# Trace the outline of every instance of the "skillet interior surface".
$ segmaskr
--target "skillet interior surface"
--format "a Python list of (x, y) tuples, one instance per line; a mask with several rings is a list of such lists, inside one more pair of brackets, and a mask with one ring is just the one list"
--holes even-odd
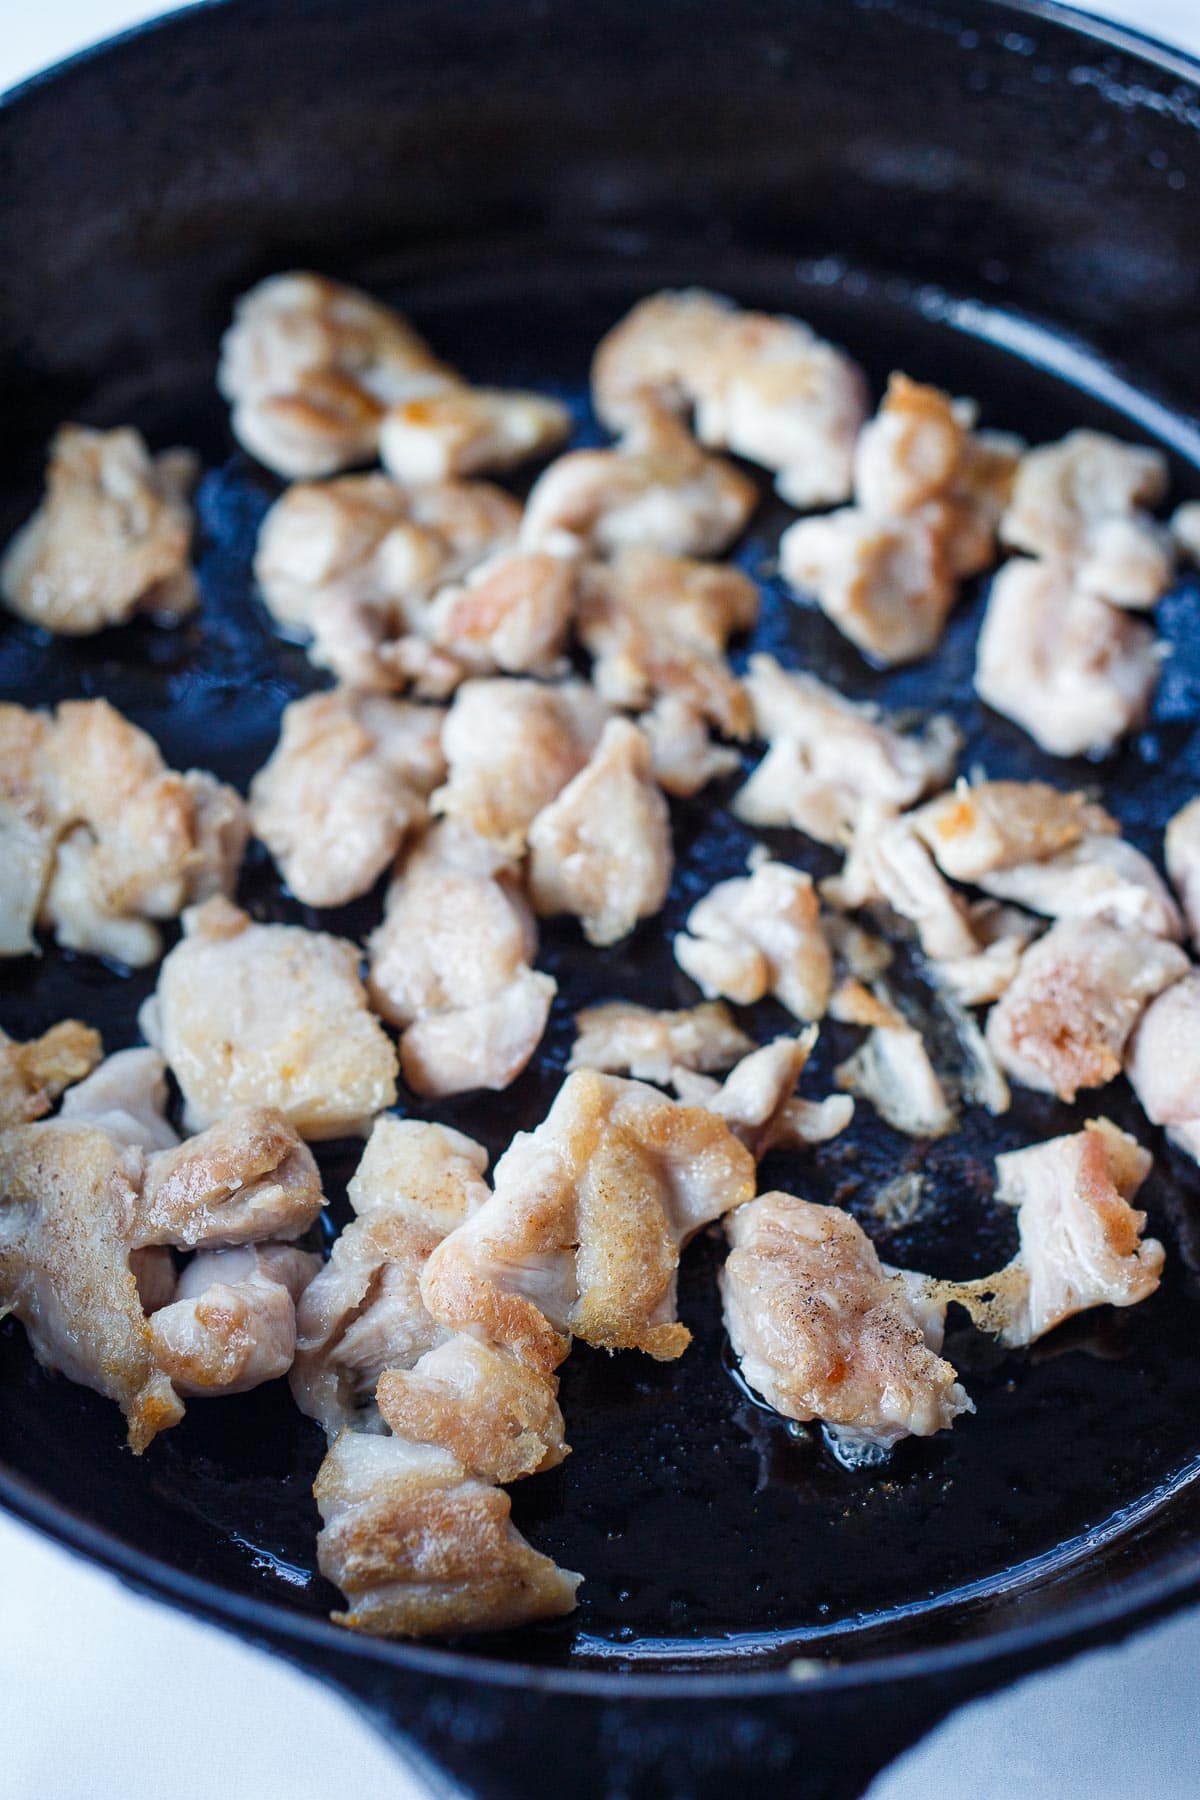
[[(513, 1489), (515, 1519), (538, 1546), (587, 1576), (572, 1620), (464, 1648), (525, 1663), (666, 1667), (747, 1656), (767, 1667), (803, 1653), (853, 1657), (878, 1644), (960, 1635), (1011, 1594), (1036, 1596), (1087, 1555), (1102, 1581), (1153, 1514), (1194, 1520), (1189, 1482), (1200, 1460), (1195, 1274), (1200, 1251), (1200, 1173), (1161, 1143), (1121, 1084), (1072, 1110), (1024, 1092), (1000, 1122), (972, 1109), (959, 1135), (915, 1146), (861, 1110), (847, 1138), (806, 1159), (774, 1159), (762, 1180), (851, 1207), (893, 1262), (958, 1277), (990, 1271), (1012, 1251), (1012, 1225), (991, 1200), (990, 1158), (1106, 1110), (1156, 1150), (1145, 1204), (1170, 1253), (1162, 1290), (1143, 1307), (1075, 1322), (1027, 1355), (1002, 1357), (964, 1329), (950, 1345), (979, 1411), (936, 1440), (905, 1445), (884, 1470), (850, 1472), (836, 1465), (813, 1432), (791, 1431), (742, 1391), (727, 1367), (714, 1278), (721, 1244), (702, 1237), (684, 1257), (680, 1308), (696, 1342), (673, 1366), (576, 1350), (563, 1369), (562, 1401), (574, 1454), (562, 1468)], [(176, 634), (139, 626), (85, 643), (51, 642), (6, 618), (0, 628), (0, 695), (29, 703), (102, 693), (155, 735), (172, 767), (205, 766), (242, 787), (272, 748), (282, 705), (317, 682), (302, 652), (272, 636), (248, 572), (256, 527), (278, 486), (233, 448), (212, 382), (216, 328), (238, 286), (267, 269), (305, 259), (396, 302), (474, 379), (552, 388), (577, 408), (581, 442), (595, 437), (584, 398), (591, 347), (636, 296), (665, 283), (707, 282), (744, 302), (801, 313), (864, 361), (877, 391), (893, 366), (981, 399), (984, 421), (1040, 440), (1088, 423), (1170, 449), (1176, 499), (1199, 492), (1196, 436), (1183, 399), (1174, 412), (1077, 347), (926, 283), (944, 269), (958, 294), (980, 292), (936, 172), (879, 162), (872, 175), (897, 195), (911, 175), (924, 198), (875, 217), (848, 175), (844, 217), (788, 221), (750, 203), (740, 231), (624, 186), (563, 178), (549, 216), (496, 227), (497, 208), (457, 236), (359, 220), (337, 232), (323, 191), (312, 199), (312, 225), (278, 233), (199, 204), (169, 231), (150, 207), (128, 229), (155, 304), (120, 321), (88, 377), (84, 328), (59, 357), (53, 334), (71, 310), (70, 288), (45, 287), (45, 327), (4, 325), (26, 405), (0, 473), (0, 526), (6, 534), (35, 503), (43, 436), (58, 417), (141, 425), (155, 445), (194, 443), (208, 469), (199, 494), (200, 617)], [(37, 1488), (162, 1564), (291, 1613), (321, 1619), (336, 1598), (313, 1572), (317, 1515), (309, 1493), (322, 1442), (279, 1383), (237, 1400), (197, 1404), (134, 1465), (112, 1406), (37, 1369), (16, 1323), (0, 1324), (0, 1457)], [(885, 677), (872, 672), (814, 611), (790, 606), (772, 577), (777, 533), (790, 516), (764, 487), (764, 503), (738, 556), (763, 584), (767, 604), (753, 644), (891, 708), (952, 711), (968, 735), (963, 767), (1098, 786), (1135, 844), (1157, 855), (1163, 821), (1200, 787), (1200, 584), (1185, 572), (1158, 613), (1171, 649), (1149, 727), (1106, 765), (1054, 763), (972, 700), (971, 669), (983, 588), (970, 587), (936, 658)], [(733, 783), (676, 810), (677, 873), (666, 915), (609, 952), (584, 951), (574, 926), (547, 924), (540, 959), (561, 981), (551, 1028), (535, 1063), (508, 1093), (441, 1110), (496, 1151), (543, 1115), (560, 1077), (578, 1005), (608, 995), (673, 1006), (694, 998), (666, 943), (698, 893), (741, 868), (750, 838), (724, 808)], [(51, 949), (2, 973), (0, 1025), (23, 1036), (71, 1013), (100, 1025), (110, 1049), (136, 1040), (136, 1011), (155, 973), (125, 974)], [(358, 935), (378, 917), (379, 894), (344, 913), (312, 915), (282, 893), (267, 863), (250, 858), (242, 896), (258, 917), (297, 919)], [(1164, 268), (1147, 253), (1133, 274), (1123, 261), (1073, 313), (1097, 343), (1113, 348), (1113, 307)], [(862, 54), (838, 99), (851, 123), (901, 42), (863, 7)], [(917, 1216), (890, 1226), (871, 1210), (882, 1182), (914, 1170), (926, 1178)], [(239, 247), (205, 274), (204, 331), (179, 341), (191, 305), (183, 289), (222, 232)], [(1065, 247), (1060, 267), (1042, 259), (1043, 311), (1065, 310), (1079, 278)], [(855, 1036), (828, 1025), (807, 1082), (818, 1093)], [(836, 9), (759, 7), (746, 14), (803, 35)], [(336, 1228), (356, 1146), (322, 1150)], [(391, 13), (422, 22), (435, 63), (460, 9)], [(818, 873), (829, 866), (805, 839), (778, 833), (775, 848)], [(20, 285), (44, 249), (33, 242), (10, 287), (12, 308), (33, 304)], [(671, 5), (653, 29), (680, 29), (705, 9)], [(305, 210), (286, 182), (250, 204)], [(195, 83), (179, 76), (169, 98), (185, 118)], [(1138, 351), (1148, 368), (1169, 355), (1163, 334)], [(749, 148), (741, 182), (762, 181), (762, 151)], [(785, 1023), (764, 1007), (752, 1019), (763, 1038)], [(529, 78), (509, 41), (514, 93)], [(454, 185), (454, 167), (437, 164), (439, 195)], [(731, 103), (724, 144), (748, 114)], [(853, 253), (871, 219), (873, 255)], [(566, 37), (556, 65), (570, 94)], [(285, 56), (279, 83), (302, 81)], [(329, 9), (303, 7), (315, 30)], [(370, 178), (362, 205), (380, 210)]]

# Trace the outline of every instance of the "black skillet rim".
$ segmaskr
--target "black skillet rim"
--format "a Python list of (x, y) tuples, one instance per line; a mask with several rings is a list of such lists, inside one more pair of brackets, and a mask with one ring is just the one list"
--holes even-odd
[[(803, 1678), (787, 1669), (744, 1673), (726, 1663), (719, 1673), (644, 1674), (630, 1669), (552, 1669), (431, 1646), (365, 1637), (212, 1584), (149, 1556), (59, 1504), (11, 1470), (0, 1466), (0, 1507), (49, 1538), (145, 1593), (283, 1651), (289, 1638), (297, 1651), (350, 1657), (381, 1670), (389, 1667), (496, 1687), (584, 1697), (666, 1700), (743, 1697), (843, 1692), (961, 1672), (1004, 1661), (1050, 1661), (1140, 1626), (1200, 1595), (1200, 1546), (1183, 1552), (1164, 1569), (1136, 1574), (1125, 1584), (1040, 1616), (1036, 1621), (923, 1650), (869, 1654), (860, 1660), (822, 1662), (805, 1658)], [(1123, 51), (1200, 85), (1200, 58), (1139, 29), (1054, 0), (1002, 0), (1007, 9), (1071, 29), (1082, 37)], [(192, 0), (191, 4), (149, 18), (41, 69), (0, 93), (0, 110), (6, 111), (68, 73), (116, 52), (132, 41), (192, 29), (192, 20), (236, 8), (243, 0)], [(305, 1667), (320, 1674), (321, 1663), (306, 1660)]]

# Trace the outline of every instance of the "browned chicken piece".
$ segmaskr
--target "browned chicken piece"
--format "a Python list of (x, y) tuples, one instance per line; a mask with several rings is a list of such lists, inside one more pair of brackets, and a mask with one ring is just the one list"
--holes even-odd
[(387, 1116), (376, 1123), (347, 1192), (355, 1215), (336, 1239), (328, 1262), (306, 1289), (297, 1310), (298, 1339), (291, 1379), (296, 1404), (331, 1435), (363, 1418), (383, 1369), (407, 1369), (452, 1334), (430, 1316), (421, 1298), (419, 1280), (427, 1258), (443, 1238), (491, 1198), (483, 1176), (488, 1157), (482, 1146), (449, 1127)]
[(1058, 756), (1074, 756), (1107, 751), (1146, 718), (1158, 679), (1162, 655), (1151, 627), (1100, 600), (1078, 585), (1068, 565), (1015, 558), (1008, 562), (993, 581), (978, 642), (975, 678), (976, 693), (987, 705), (1024, 728), (1046, 753)]
[(818, 1037), (815, 1025), (795, 1038), (782, 1037), (743, 1056), (722, 1083), (686, 1067), (676, 1067), (670, 1076), (677, 1095), (686, 1104), (703, 1106), (725, 1119), (733, 1132), (759, 1161), (773, 1148), (800, 1149), (832, 1139), (848, 1126), (854, 1114), (854, 1101), (845, 1095), (832, 1095), (817, 1103), (798, 1096), (794, 1091)]
[(569, 1071), (583, 1068), (628, 1075), (642, 1081), (664, 1084), (671, 1080), (673, 1071), (679, 1068), (706, 1073), (728, 1069), (755, 1048), (752, 1040), (738, 1027), (728, 1008), (722, 1002), (707, 1002), (684, 1010), (662, 1011), (627, 1001), (614, 1001), (584, 1009), (575, 1016), (577, 1034), (567, 1066)]
[(557, 1378), (520, 1362), (511, 1352), (458, 1333), (425, 1352), (411, 1368), (385, 1370), (378, 1379), (377, 1398), (381, 1416), (397, 1437), (412, 1443), (435, 1445), (453, 1454), (469, 1473), (503, 1484), (557, 1466), (568, 1453), (562, 1416), (557, 1401)]
[(755, 826), (789, 826), (830, 845), (849, 844), (865, 804), (873, 803), (898, 812), (952, 779), (961, 739), (957, 726), (944, 714), (931, 717), (920, 734), (896, 731), (874, 706), (853, 703), (809, 673), (784, 670), (771, 655), (753, 655), (744, 684), (753, 706), (755, 734), (769, 742), (767, 754), (734, 800), (735, 815)]
[(144, 613), (171, 625), (195, 609), (197, 595), (188, 559), (192, 535), (192, 512), (187, 497), (196, 480), (199, 462), (190, 451), (174, 449), (153, 456), (139, 433), (130, 427), (104, 432), (67, 424), (58, 431), (51, 446), (45, 498), (36, 512), (11, 541), (0, 565), (0, 593), (11, 611), (50, 632), (71, 636), (90, 635)]
[(0, 1030), (0, 1131), (41, 1118), (67, 1088), (83, 1079), (97, 1066), (103, 1054), (100, 1033), (76, 1020), (63, 1020), (36, 1038), (21, 1043)]
[(355, 289), (308, 272), (290, 272), (267, 278), (241, 297), (222, 343), (217, 386), (232, 406), (231, 428), (241, 445), (274, 472), (292, 481), (328, 475), (376, 457), (385, 408), (409, 400), (459, 388), (459, 378), (438, 359), (402, 316)]
[(1165, 833), (1164, 850), (1167, 872), (1179, 898), (1188, 930), (1194, 944), (1200, 945), (1200, 796), (1182, 807), (1168, 822)]
[(518, 1134), (495, 1168), (493, 1197), (435, 1250), (424, 1271), (420, 1290), (431, 1313), (448, 1326), (508, 1347), (528, 1366), (551, 1372), (566, 1356), (571, 1335), (606, 1349), (637, 1348), (662, 1361), (681, 1355), (691, 1335), (675, 1316), (675, 1290), (680, 1248), (700, 1227), (750, 1198), (754, 1190), (754, 1160), (715, 1114), (668, 1100), (653, 1088), (590, 1070), (568, 1075), (550, 1112), (534, 1134)]
[(1016, 978), (990, 1012), (986, 1039), (1004, 1070), (1018, 1082), (1071, 1102), (1080, 1089), (1103, 1086), (1120, 1072), (1126, 1042), (1150, 999), (1188, 972), (1188, 959), (1179, 947), (1137, 927), (1119, 928), (1093, 920), (1064, 920), (1025, 950)]
[(1181, 503), (1175, 510), (1170, 521), (1170, 531), (1178, 551), (1193, 563), (1200, 565), (1200, 501), (1191, 500)]
[(310, 1151), (283, 1113), (272, 1107), (242, 1107), (187, 1141), (149, 1156), (130, 1242), (137, 1248), (164, 1243), (187, 1249), (217, 1250), (268, 1239), (291, 1240), (310, 1228), (324, 1205), (320, 1174)]
[(833, 986), (833, 957), (821, 927), (817, 895), (809, 874), (768, 859), (756, 861), (749, 876), (717, 883), (689, 912), (686, 931), (674, 939), (675, 960), (709, 999), (723, 997), (747, 1005), (772, 993), (798, 1020), (807, 1021), (822, 1018)]
[(1117, 833), (1117, 823), (1105, 810), (1078, 791), (1068, 792), (1039, 781), (986, 780), (959, 781), (955, 788), (927, 802), (913, 816), (914, 827), (933, 852), (942, 871), (954, 880), (975, 883), (992, 873), (1054, 857), (1088, 839)]
[(465, 682), (447, 713), (442, 742), (449, 770), (446, 784), (433, 797), (433, 808), (480, 837), (494, 841), (501, 852), (518, 860), (525, 852), (528, 829), (533, 819), (586, 764), (601, 735), (609, 710), (586, 682), (573, 681), (551, 686), (528, 680), (497, 678)]
[(258, 924), (226, 900), (212, 900), (184, 915), (184, 937), (163, 962), (156, 991), (139, 1016), (143, 1034), (166, 1058), (182, 1090), (188, 1127), (199, 1131), (242, 1105), (278, 1107), (303, 1137), (316, 1140), (367, 1132), (375, 1115), (395, 1103), (397, 1055), (383, 1028), (368, 1010), (366, 993), (358, 973), (360, 950), (344, 939), (294, 926)]
[(574, 450), (557, 459), (539, 478), (529, 495), (520, 538), (525, 548), (563, 552), (571, 549), (606, 557), (634, 545), (670, 556), (718, 556), (740, 535), (758, 503), (758, 491), (753, 481), (725, 459), (705, 453), (682, 424), (661, 411), (646, 411), (629, 422), (618, 448)]
[(427, 820), (427, 798), (445, 775), (445, 761), (441, 749), (442, 709), (339, 688), (298, 699), (283, 710), (279, 743), (249, 788), (249, 817), (254, 834), (265, 843), (293, 894), (307, 906), (338, 906), (367, 893), (395, 857), (406, 837)]
[(669, 892), (673, 863), (669, 807), (653, 776), (650, 744), (634, 724), (621, 718), (610, 720), (589, 762), (534, 819), (529, 828), (529, 893), (535, 910), (544, 917), (566, 912), (580, 918), (587, 941), (604, 947), (625, 937), (639, 921), (660, 912)]
[(1200, 974), (1193, 971), (1167, 988), (1151, 1001), (1130, 1039), (1125, 1056), (1125, 1072), (1150, 1121), (1165, 1127), (1168, 1139), (1200, 1161)]
[(798, 508), (833, 504), (848, 496), (854, 443), (867, 410), (864, 376), (847, 355), (821, 339), (801, 320), (741, 310), (724, 298), (699, 289), (658, 293), (643, 300), (602, 340), (593, 362), (592, 389), (597, 414), (611, 429), (625, 429), (646, 405), (683, 415), (694, 408), (697, 437), (708, 446), (726, 448), (775, 472), (779, 494)]
[(1150, 607), (1165, 592), (1174, 571), (1174, 550), (1170, 533), (1144, 510), (1165, 498), (1168, 480), (1166, 459), (1160, 451), (1128, 445), (1100, 432), (1076, 429), (1061, 440), (1029, 451), (1021, 460), (1010, 504), (1000, 525), (1004, 543), (1027, 553), (1070, 565), (1078, 589), (1124, 607)]
[(958, 591), (941, 512), (892, 520), (876, 518), (855, 507), (796, 521), (780, 539), (780, 569), (790, 586), (811, 597), (837, 628), (872, 662), (885, 666), (914, 661), (929, 654), (939, 643)]
[(579, 1576), (560, 1569), (528, 1544), (511, 1523), (509, 1498), (501, 1488), (470, 1476), (454, 1455), (439, 1447), (348, 1429), (337, 1438), (321, 1466), (314, 1491), (324, 1524), (317, 1541), (320, 1571), (345, 1593), (350, 1610), (332, 1615), (336, 1622), (376, 1636), (407, 1637), (505, 1629), (573, 1611)]
[(665, 792), (675, 797), (693, 797), (712, 781), (734, 773), (741, 767), (741, 758), (735, 749), (714, 744), (704, 717), (687, 702), (672, 694), (662, 694), (650, 709), (639, 716), (638, 723), (650, 745), (654, 778)]
[(445, 587), (435, 596), (421, 624), (436, 654), (450, 661), (465, 675), (530, 674), (546, 677), (562, 676), (568, 667), (564, 655), (576, 604), (577, 571), (574, 557), (509, 549), (500, 551), (472, 569), (463, 582)]
[(850, 1008), (843, 1004), (835, 1010), (834, 1016), (868, 1026), (868, 1035), (857, 1051), (833, 1072), (836, 1086), (871, 1103), (882, 1118), (896, 1130), (917, 1139), (940, 1137), (956, 1128), (957, 1114), (935, 1069), (921, 1032), (886, 1002), (878, 1010)]
[(462, 386), (407, 398), (390, 407), (383, 419), (378, 448), (383, 466), (395, 479), (410, 484), (441, 481), (455, 477), (503, 472), (558, 449), (571, 435), (571, 414), (561, 402), (537, 393)]
[(38, 1362), (118, 1402), (126, 1416), (130, 1448), (140, 1454), (158, 1432), (180, 1421), (184, 1408), (157, 1362), (129, 1253), (128, 1232), (135, 1216), (142, 1165), (141, 1152), (114, 1140), (102, 1127), (59, 1119), (18, 1126), (0, 1135), (0, 1312), (13, 1312), (25, 1326)]
[(190, 1260), (179, 1278), (171, 1301), (154, 1312), (149, 1325), (155, 1358), (179, 1394), (189, 1397), (239, 1394), (286, 1374), (292, 1363), (296, 1340), (295, 1303), (321, 1267), (321, 1257), (283, 1244), (256, 1243), (230, 1248), (204, 1250)]
[(674, 695), (728, 737), (748, 737), (753, 719), (747, 695), (724, 658), (730, 636), (751, 629), (758, 615), (759, 599), (756, 584), (739, 569), (632, 547), (621, 551), (612, 563), (590, 563), (582, 573), (577, 629), (580, 640), (595, 660), (591, 678), (600, 694), (615, 705), (632, 709), (646, 708), (657, 695)]
[(537, 949), (537, 928), (517, 875), (489, 844), (448, 820), (434, 827), (401, 864), (388, 891), (383, 922), (368, 940), (370, 997), (374, 1008), (390, 1023), (401, 1028), (400, 1055), (405, 1081), (419, 1094), (439, 1097), (481, 1088), (499, 1090), (509, 1085), (527, 1064), (543, 1034), (556, 986), (554, 979), (530, 968)]
[(463, 667), (426, 636), (430, 603), (443, 588), (513, 544), (521, 516), (519, 504), (497, 487), (481, 482), (441, 482), (407, 489), (378, 473), (291, 486), (266, 514), (259, 535), (253, 570), (268, 608), (284, 634), (310, 641), (310, 659), (352, 687), (385, 692), (412, 686), (425, 697), (441, 698), (460, 681)]
[(721, 1279), (726, 1326), (745, 1381), (780, 1413), (800, 1421), (821, 1420), (845, 1459), (880, 1454), (907, 1435), (928, 1436), (950, 1427), (960, 1414), (974, 1410), (951, 1365), (939, 1355), (942, 1338), (940, 1309), (923, 1304), (917, 1282), (882, 1265), (872, 1242), (847, 1212), (774, 1191), (738, 1209), (726, 1223), (732, 1248)]

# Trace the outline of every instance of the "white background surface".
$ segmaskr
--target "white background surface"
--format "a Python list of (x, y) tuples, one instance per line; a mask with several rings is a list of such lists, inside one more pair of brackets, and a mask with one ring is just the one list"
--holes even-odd
[[(324, 1800), (348, 1788), (377, 1800), (417, 1800), (418, 1789), (371, 1730), (327, 1690), (219, 1632), (134, 1595), (0, 1514), (0, 1797), (10, 1800)], [(1198, 1800), (1200, 1793), (1200, 1730), (1197, 1726), (1200, 1620), (1198, 1612), (963, 1711), (885, 1775), (872, 1790), (872, 1800)], [(0, 88), (80, 47), (164, 9), (130, 0), (10, 0), (0, 11)], [(1098, 0), (1092, 9), (1200, 51), (1200, 0)]]

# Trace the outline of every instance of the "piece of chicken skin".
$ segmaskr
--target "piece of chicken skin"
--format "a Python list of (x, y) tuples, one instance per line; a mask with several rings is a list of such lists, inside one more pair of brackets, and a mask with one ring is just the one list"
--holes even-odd
[(681, 1065), (671, 1071), (671, 1084), (684, 1104), (703, 1106), (724, 1119), (758, 1162), (773, 1148), (797, 1150), (832, 1139), (848, 1126), (854, 1114), (854, 1101), (845, 1095), (832, 1095), (816, 1103), (794, 1093), (818, 1037), (815, 1025), (794, 1038), (782, 1037), (743, 1056), (721, 1083)]
[(430, 1254), (443, 1239), (491, 1197), (483, 1177), (488, 1157), (483, 1147), (448, 1126), (390, 1117), (378, 1119), (347, 1189), (354, 1216), (335, 1240), (328, 1262), (302, 1294), (297, 1311), (298, 1341), (291, 1379), (296, 1404), (332, 1436), (345, 1425), (359, 1422), (374, 1396), (381, 1371), (408, 1368), (452, 1334), (429, 1314), (420, 1296), (419, 1277)]
[(1164, 857), (1169, 878), (1178, 896), (1193, 945), (1200, 946), (1200, 796), (1181, 808), (1167, 823), (1164, 840)]
[(1165, 1128), (1169, 1140), (1200, 1161), (1200, 974), (1193, 970), (1152, 999), (1131, 1037), (1125, 1053), (1125, 1073), (1149, 1120)]
[(571, 433), (571, 413), (561, 402), (534, 392), (461, 386), (404, 399), (389, 408), (382, 421), (379, 448), (382, 465), (396, 480), (410, 484), (485, 474), (502, 473), (561, 448)]
[(518, 1134), (495, 1168), (493, 1197), (435, 1250), (422, 1275), (421, 1290), (429, 1311), (445, 1325), (508, 1347), (528, 1366), (550, 1372), (564, 1359), (572, 1336), (607, 1349), (637, 1348), (662, 1361), (681, 1355), (691, 1335), (675, 1317), (675, 1290), (680, 1248), (700, 1227), (750, 1198), (754, 1188), (754, 1160), (719, 1117), (703, 1109), (681, 1106), (642, 1084), (587, 1070), (568, 1075), (549, 1114), (533, 1134)]
[(316, 1140), (368, 1132), (375, 1116), (395, 1102), (398, 1058), (381, 1025), (370, 1013), (358, 969), (358, 947), (342, 939), (296, 926), (258, 924), (227, 901), (218, 899), (184, 914), (184, 937), (163, 962), (156, 991), (139, 1015), (144, 1037), (163, 1053), (182, 1090), (188, 1127), (199, 1131), (242, 1105), (278, 1107), (304, 1138)]
[(740, 1028), (723, 1002), (706, 1002), (687, 1009), (668, 1011), (649, 1008), (630, 1001), (614, 1001), (581, 1010), (575, 1017), (577, 1034), (567, 1064), (568, 1071), (587, 1068), (660, 1084), (668, 1083), (677, 1067), (707, 1074), (729, 1068), (754, 1049), (754, 1043)]
[(11, 541), (0, 564), (0, 594), (11, 611), (43, 629), (65, 636), (87, 636), (145, 614), (172, 625), (195, 609), (197, 595), (188, 559), (192, 535), (192, 512), (187, 497), (199, 470), (193, 453), (174, 449), (153, 456), (139, 433), (130, 427), (104, 432), (72, 424), (61, 427), (51, 445), (44, 498), (38, 509)]
[(131, 1241), (138, 1248), (161, 1243), (192, 1250), (222, 1250), (268, 1239), (289, 1241), (303, 1234), (316, 1220), (324, 1203), (320, 1175), (310, 1150), (283, 1113), (271, 1106), (240, 1107), (194, 1137), (149, 1157)]
[(91, 1073), (103, 1055), (99, 1033), (77, 1020), (63, 1020), (35, 1038), (21, 1043), (0, 1030), (0, 1131), (43, 1117), (65, 1090)]
[(770, 993), (802, 1022), (822, 1018), (833, 986), (833, 958), (820, 924), (818, 899), (810, 875), (770, 859), (757, 861), (750, 874), (718, 883), (689, 912), (686, 932), (675, 937), (675, 959), (709, 999), (722, 997), (748, 1005)]
[(304, 904), (319, 907), (342, 905), (368, 892), (382, 872), (392, 863), (404, 840), (428, 818), (427, 797), (446, 774), (441, 747), (442, 709), (337, 687), (296, 700), (284, 709), (278, 745), (250, 784), (249, 817), (254, 834), (265, 843), (292, 893)]
[(629, 720), (618, 718), (609, 722), (589, 762), (533, 820), (529, 828), (529, 894), (535, 910), (544, 917), (567, 912), (579, 918), (589, 944), (607, 947), (629, 934), (638, 921), (660, 912), (669, 892), (673, 863), (669, 807), (653, 776), (651, 751), (647, 739)]
[(156, 1360), (181, 1396), (200, 1397), (243, 1393), (287, 1373), (294, 1357), (296, 1335), (295, 1302), (321, 1267), (321, 1257), (280, 1243), (252, 1243), (233, 1248), (203, 1250), (190, 1260), (177, 1281), (173, 1298), (150, 1317), (150, 1334)]
[(451, 1452), (469, 1473), (504, 1484), (556, 1466), (568, 1455), (555, 1377), (526, 1365), (508, 1350), (484, 1343), (467, 1334), (456, 1334), (426, 1351), (411, 1367), (385, 1370), (378, 1379), (377, 1402), (383, 1419), (395, 1435), (412, 1443), (431, 1444)]

